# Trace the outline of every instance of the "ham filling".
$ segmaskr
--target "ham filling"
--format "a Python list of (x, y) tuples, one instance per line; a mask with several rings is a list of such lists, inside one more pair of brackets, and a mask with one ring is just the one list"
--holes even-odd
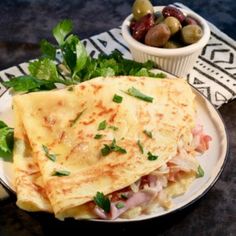
[[(97, 206), (94, 207), (94, 212), (98, 218), (105, 219), (115, 219), (130, 209), (140, 206), (145, 206), (153, 200), (157, 198), (161, 198), (163, 194), (163, 189), (167, 186), (169, 181), (172, 182), (176, 182), (179, 175), (183, 172), (197, 171), (199, 165), (198, 161), (183, 148), (178, 148), (177, 155), (170, 160), (164, 165), (150, 174), (146, 176), (141, 177), (138, 181), (126, 188), (115, 192), (110, 195), (110, 199), (111, 203), (110, 207), (110, 211), (111, 212), (107, 213), (102, 209)], [(195, 151), (202, 154), (209, 148), (209, 142), (213, 139), (208, 135), (204, 134), (203, 130), (203, 126), (197, 125), (192, 132), (193, 137), (192, 141), (191, 146)], [(119, 203), (123, 207), (117, 207)]]

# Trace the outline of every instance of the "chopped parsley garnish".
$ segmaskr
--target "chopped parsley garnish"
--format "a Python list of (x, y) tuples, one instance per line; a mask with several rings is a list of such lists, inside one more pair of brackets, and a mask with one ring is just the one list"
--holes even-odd
[(113, 96), (113, 102), (120, 103), (121, 103), (123, 99), (124, 98), (116, 94)]
[(105, 144), (104, 145), (104, 146), (101, 150), (102, 155), (105, 156), (106, 156), (112, 152), (112, 151), (109, 145)]
[(51, 175), (60, 177), (65, 176), (69, 176), (70, 174), (70, 172), (65, 170), (58, 170), (56, 171)]
[(204, 175), (204, 171), (200, 165), (198, 167), (197, 174), (197, 178), (205, 176)]
[(74, 87), (70, 86), (70, 88), (69, 86), (67, 90), (69, 91), (73, 91), (74, 89)]
[(84, 108), (84, 110), (80, 112), (76, 115), (75, 120), (74, 118), (71, 122), (70, 120), (71, 123), (70, 124), (71, 128), (74, 124), (75, 126), (75, 124), (84, 112), (85, 110)]
[(56, 154), (54, 154), (50, 153), (48, 147), (44, 145), (42, 145), (42, 147), (45, 153), (45, 156), (51, 160), (51, 161), (55, 162), (56, 160)]
[(152, 137), (152, 132), (150, 131), (145, 130), (142, 132), (148, 136), (148, 137), (152, 138), (153, 136)]
[(116, 208), (119, 209), (123, 208), (125, 205), (123, 202), (119, 202), (116, 204)]
[(107, 128), (111, 129), (115, 131), (118, 130), (118, 127), (114, 126), (113, 127), (112, 125)]
[(104, 122), (103, 120), (100, 124), (99, 122), (98, 131), (106, 129), (107, 124), (105, 119)]
[(146, 153), (148, 154), (148, 160), (153, 161), (153, 160), (157, 160), (158, 158), (158, 156), (156, 155), (154, 155), (150, 152)]
[(122, 193), (120, 196), (122, 198), (126, 200), (128, 199), (128, 198), (127, 194)]
[(101, 134), (96, 134), (94, 137), (94, 139), (100, 139), (104, 136)]
[(97, 192), (95, 197), (93, 199), (96, 204), (96, 205), (104, 210), (104, 212), (109, 213), (110, 211), (110, 202), (109, 198), (105, 196), (102, 192)]
[(153, 98), (142, 93), (137, 89), (133, 87), (131, 89), (130, 87), (126, 93), (129, 95), (145, 101), (147, 102), (151, 102), (151, 103), (153, 102)]
[(144, 153), (144, 150), (142, 145), (139, 139), (137, 142), (137, 144), (142, 154)]
[(104, 146), (101, 150), (101, 152), (103, 156), (107, 156), (109, 154), (114, 151), (114, 152), (118, 152), (124, 154), (128, 152), (123, 148), (117, 145), (116, 146), (116, 141), (114, 138), (112, 142), (110, 145), (104, 144)]

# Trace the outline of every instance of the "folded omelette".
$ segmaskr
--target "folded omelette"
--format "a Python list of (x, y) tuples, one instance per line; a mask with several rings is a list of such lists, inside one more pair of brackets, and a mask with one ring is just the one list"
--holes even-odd
[(57, 218), (62, 220), (68, 217), (72, 217), (76, 219), (91, 218), (114, 219), (118, 217), (131, 218), (144, 214), (148, 214), (158, 205), (167, 208), (171, 207), (171, 197), (186, 192), (188, 186), (196, 178), (199, 166), (195, 155), (208, 149), (209, 136), (204, 134), (201, 126), (196, 124), (195, 97), (189, 85), (183, 79), (160, 79), (141, 77), (122, 76), (118, 77), (105, 78), (99, 77), (74, 86), (56, 90), (18, 95), (13, 98), (13, 106), (15, 117), (15, 140), (14, 153), (15, 185), (17, 196), (17, 204), (20, 208), (30, 211), (45, 211), (54, 213)]

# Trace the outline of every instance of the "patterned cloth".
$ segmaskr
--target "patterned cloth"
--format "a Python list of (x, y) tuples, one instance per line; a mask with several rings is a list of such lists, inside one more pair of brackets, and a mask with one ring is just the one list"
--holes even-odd
[[(192, 71), (187, 76), (188, 82), (192, 85), (210, 100), (213, 105), (218, 108), (236, 97), (236, 42), (218, 29), (212, 24), (208, 22), (211, 30), (211, 36), (209, 42), (203, 49)], [(97, 57), (99, 53), (103, 52), (109, 54), (115, 49), (120, 51), (124, 57), (131, 59), (131, 55), (127, 46), (121, 35), (121, 28), (119, 27), (84, 40), (83, 41), (89, 54), (94, 57)], [(13, 76), (17, 76), (28, 73), (28, 63), (22, 63), (22, 64), (9, 68), (0, 72), (0, 94), (0, 98), (7, 89), (1, 84), (2, 81), (10, 80)], [(180, 3), (174, 3), (175, 6), (186, 9), (190, 9)], [(0, 198), (6, 196), (6, 193), (2, 191), (0, 185)]]

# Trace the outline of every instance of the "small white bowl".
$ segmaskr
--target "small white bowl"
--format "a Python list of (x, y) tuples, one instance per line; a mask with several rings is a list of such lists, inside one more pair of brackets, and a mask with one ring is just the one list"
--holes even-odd
[[(147, 60), (151, 60), (157, 64), (158, 68), (162, 69), (175, 75), (181, 77), (185, 77), (192, 69), (195, 63), (203, 48), (207, 43), (210, 37), (210, 29), (207, 23), (203, 18), (198, 15), (187, 10), (181, 9), (184, 14), (192, 17), (198, 21), (203, 30), (203, 35), (201, 39), (197, 42), (190, 45), (179, 48), (173, 49), (168, 49), (149, 46), (135, 40), (132, 36), (130, 32), (130, 23), (133, 17), (131, 13), (124, 21), (122, 25), (122, 34), (124, 39), (127, 43), (132, 55), (133, 59), (138, 62), (146, 62)], [(154, 7), (154, 11), (161, 11), (165, 6), (157, 6), (159, 7)]]

